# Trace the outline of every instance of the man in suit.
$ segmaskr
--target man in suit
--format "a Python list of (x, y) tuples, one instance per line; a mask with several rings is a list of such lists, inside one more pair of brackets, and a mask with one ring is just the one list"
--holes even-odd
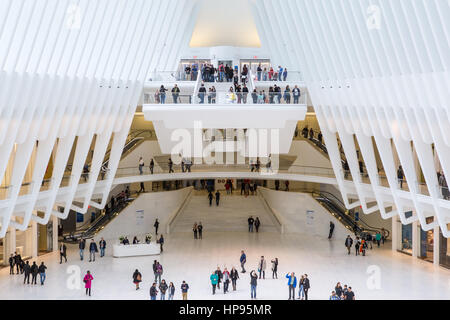
[(22, 274), (23, 272), (22, 268), (20, 268), (21, 264), (21, 259), (22, 261), (20, 254), (19, 254), (16, 252), (14, 256), (14, 262), (16, 266), (16, 271), (18, 275), (19, 273), (19, 267), (21, 272)]
[(60, 257), (60, 264), (62, 264), (62, 260), (64, 256), (65, 262), (67, 262), (66, 251), (67, 249), (65, 244), (63, 243), (61, 243), (59, 247)]
[(15, 261), (14, 256), (12, 253), (9, 259), (10, 270), (10, 274), (14, 274), (14, 269)]

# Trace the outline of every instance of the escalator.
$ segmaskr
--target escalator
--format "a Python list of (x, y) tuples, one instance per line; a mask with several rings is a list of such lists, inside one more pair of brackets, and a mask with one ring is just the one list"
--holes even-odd
[[(312, 195), (315, 199), (317, 201), (325, 208), (342, 223), (343, 223), (345, 227), (356, 235), (362, 237), (368, 233), (373, 234), (378, 232), (382, 233), (383, 232), (382, 228), (371, 226), (360, 217), (359, 217), (358, 221), (355, 221), (354, 212), (347, 212), (344, 204), (335, 196), (332, 193), (320, 191), (322, 192), (313, 192)], [(389, 230), (384, 229), (384, 234), (385, 238), (388, 238), (390, 234)]]
[(84, 239), (93, 237), (101, 230), (112, 220), (116, 217), (131, 203), (136, 199), (134, 198), (127, 198), (127, 199), (117, 202), (113, 208), (108, 210), (107, 213), (103, 214), (90, 224), (86, 227), (81, 227), (75, 232), (68, 234), (64, 235), (64, 242), (77, 242), (80, 238), (84, 238)]

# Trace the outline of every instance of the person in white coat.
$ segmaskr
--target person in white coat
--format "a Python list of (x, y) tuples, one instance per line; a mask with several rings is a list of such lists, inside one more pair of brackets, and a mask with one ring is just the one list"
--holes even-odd
[(261, 279), (261, 275), (264, 280), (265, 278), (266, 261), (264, 257), (265, 256), (261, 256), (261, 258), (258, 264), (259, 279)]

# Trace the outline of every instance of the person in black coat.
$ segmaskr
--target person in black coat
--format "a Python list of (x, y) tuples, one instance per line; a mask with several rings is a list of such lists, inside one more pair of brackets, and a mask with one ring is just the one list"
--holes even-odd
[(86, 243), (86, 240), (81, 238), (79, 244), (79, 248), (80, 260), (83, 260), (84, 256), (84, 251)]
[(65, 260), (65, 262), (67, 262), (66, 251), (67, 249), (65, 244), (63, 243), (61, 243), (59, 247), (60, 257), (60, 265), (62, 262), (62, 258), (66, 259)]
[(12, 253), (9, 259), (10, 270), (10, 274), (14, 274), (14, 269), (15, 261), (14, 256)]
[(308, 300), (308, 291), (310, 287), (310, 282), (308, 278), (307, 274), (305, 274), (304, 286), (305, 300)]
[(23, 267), (21, 267), (21, 264), (22, 260), (20, 254), (16, 253), (15, 252), (14, 259), (14, 263), (16, 266), (16, 271), (18, 275), (19, 273), (19, 267), (20, 269), (20, 273), (23, 273)]
[(254, 220), (252, 216), (248, 218), (248, 222), (249, 232), (253, 232), (253, 228)]
[(219, 206), (220, 198), (220, 192), (217, 190), (215, 194), (216, 206)]
[(33, 261), (33, 263), (30, 269), (32, 277), (32, 279), (31, 284), (35, 284), (36, 286), (38, 270), (38, 266), (35, 261), (34, 263)]
[(95, 243), (94, 239), (92, 239), (90, 244), (89, 246), (90, 258), (89, 262), (94, 261), (95, 261), (95, 253), (98, 252), (98, 248), (96, 243)]
[(160, 245), (160, 250), (161, 254), (163, 252), (163, 248), (164, 240), (162, 233), (160, 236), (160, 240), (159, 238), (158, 242)]
[(200, 221), (197, 227), (198, 235), (199, 239), (202, 239), (202, 233), (203, 227), (201, 222)]
[(156, 219), (154, 224), (155, 230), (155, 234), (158, 235), (159, 222), (157, 218)]
[(26, 281), (28, 285), (29, 284), (31, 269), (30, 264), (29, 266), (29, 261), (26, 261), (26, 262), (23, 268), (24, 272), (24, 285)]
[(156, 295), (157, 297), (158, 291), (156, 286), (156, 282), (155, 284), (154, 282), (150, 289), (150, 294), (151, 300), (156, 300)]
[(142, 280), (142, 276), (140, 272), (139, 272), (137, 268), (133, 274), (132, 279), (133, 277), (133, 282), (136, 286), (136, 290), (139, 290), (140, 289), (139, 284)]
[(258, 232), (260, 225), (261, 224), (259, 219), (260, 218), (256, 217), (254, 224), (256, 231), (257, 232)]
[(46, 276), (46, 271), (47, 267), (44, 264), (44, 262), (41, 262), (41, 264), (38, 268), (38, 272), (40, 275), (40, 279), (41, 285), (44, 285), (45, 280)]
[(236, 283), (238, 278), (239, 280), (239, 275), (237, 270), (233, 267), (230, 273), (230, 277), (232, 282), (233, 291), (236, 291)]
[(335, 226), (333, 222), (331, 220), (330, 223), (330, 227), (328, 239), (331, 239)]
[(209, 206), (212, 206), (213, 195), (210, 191), (208, 195), (209, 202)]

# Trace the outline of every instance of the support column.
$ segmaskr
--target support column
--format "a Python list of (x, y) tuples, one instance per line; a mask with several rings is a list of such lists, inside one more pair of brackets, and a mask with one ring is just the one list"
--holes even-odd
[(52, 239), (53, 245), (52, 243), (52, 248), (54, 252), (58, 251), (58, 220), (59, 220), (56, 216), (52, 216), (52, 228), (53, 228), (52, 232), (53, 236)]
[(440, 248), (440, 231), (439, 226), (437, 226), (434, 228), (433, 237), (434, 237), (433, 242), (433, 263), (435, 267), (438, 267), (439, 266)]
[(38, 256), (38, 233), (37, 222), (33, 220), (31, 222), (31, 257), (33, 258), (37, 258)]
[(398, 242), (399, 244), (398, 237), (398, 220), (397, 216), (394, 216), (390, 219), (392, 219), (391, 237), (392, 245), (392, 249), (393, 251), (397, 251), (398, 249)]
[(418, 221), (414, 221), (412, 224), (412, 256), (416, 259), (419, 255), (420, 242), (419, 233), (419, 228), (418, 230), (419, 225)]
[(8, 249), (7, 256), (9, 259), (10, 254), (14, 254), (16, 250), (16, 231), (15, 227), (10, 227), (10, 231), (8, 233)]

